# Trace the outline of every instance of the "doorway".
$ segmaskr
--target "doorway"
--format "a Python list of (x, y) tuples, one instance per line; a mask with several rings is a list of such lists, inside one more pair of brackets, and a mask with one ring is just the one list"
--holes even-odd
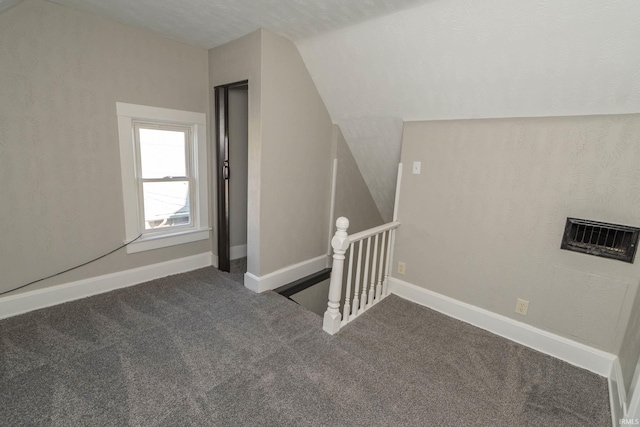
[(218, 268), (222, 271), (230, 272), (234, 260), (235, 267), (246, 271), (247, 241), (248, 138), (248, 81), (244, 81), (214, 87), (214, 93), (216, 142), (217, 212), (217, 222)]

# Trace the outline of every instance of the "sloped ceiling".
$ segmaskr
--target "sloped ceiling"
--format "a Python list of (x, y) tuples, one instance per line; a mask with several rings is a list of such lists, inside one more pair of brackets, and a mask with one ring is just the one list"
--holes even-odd
[(579, 115), (640, 112), (640, 0), (562, 0), (547, 1), (537, 0), (434, 0), (423, 5), (324, 35), (298, 41), (297, 45), (334, 121), (340, 125), (384, 218), (390, 219), (393, 203), (396, 164), (399, 160), (402, 120), (412, 120)]
[(11, 8), (21, 2), (23, 0), (0, 0), (0, 13), (1, 13)]
[[(215, 47), (262, 27), (293, 40), (297, 45), (334, 122), (339, 124), (384, 219), (391, 219), (403, 121), (441, 119), (635, 113), (640, 111), (640, 1), (635, 0), (316, 0), (52, 0), (57, 3), (94, 13), (159, 33), (174, 39), (205, 48)], [(20, 0), (0, 0), (0, 12), (17, 4)]]

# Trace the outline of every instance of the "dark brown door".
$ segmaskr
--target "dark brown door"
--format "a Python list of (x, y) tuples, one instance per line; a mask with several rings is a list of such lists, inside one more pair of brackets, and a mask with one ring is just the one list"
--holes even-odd
[(230, 249), (229, 226), (229, 180), (231, 176), (229, 165), (229, 110), (228, 106), (229, 100), (229, 90), (236, 87), (249, 85), (247, 80), (230, 84), (218, 86), (214, 88), (215, 121), (217, 156), (216, 160), (217, 170), (217, 214), (218, 258), (218, 268), (223, 271), (230, 272)]

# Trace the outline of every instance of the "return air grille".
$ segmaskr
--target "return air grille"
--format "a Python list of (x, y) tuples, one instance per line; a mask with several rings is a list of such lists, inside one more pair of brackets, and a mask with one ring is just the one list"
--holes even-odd
[(602, 257), (620, 260), (626, 262), (633, 263), (640, 229), (638, 228), (573, 218), (567, 218), (564, 234), (561, 247), (563, 249), (580, 252)]

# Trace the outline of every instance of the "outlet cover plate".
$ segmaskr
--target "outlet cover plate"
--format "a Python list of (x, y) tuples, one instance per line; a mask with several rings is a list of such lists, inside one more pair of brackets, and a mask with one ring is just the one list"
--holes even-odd
[(406, 270), (406, 263), (402, 262), (398, 262), (398, 274), (405, 274)]
[(528, 311), (528, 307), (529, 301), (518, 298), (517, 301), (515, 311), (516, 313), (521, 315), (526, 316)]

